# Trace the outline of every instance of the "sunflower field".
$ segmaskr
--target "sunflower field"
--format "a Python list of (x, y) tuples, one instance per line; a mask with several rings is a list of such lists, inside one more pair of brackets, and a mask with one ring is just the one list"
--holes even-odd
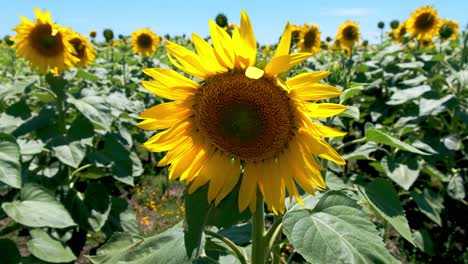
[[(147, 28), (137, 29), (129, 36), (115, 35), (112, 29), (82, 35), (63, 25), (56, 24), (48, 11), (35, 9), (35, 18), (21, 17), (14, 29), (16, 35), (4, 37), (0, 45), (0, 238), (0, 263), (82, 263), (105, 264), (125, 263), (202, 264), (399, 263), (468, 263), (466, 184), (468, 180), (468, 33), (455, 21), (439, 17), (435, 7), (423, 6), (413, 11), (406, 21), (377, 22), (382, 37), (374, 44), (364, 39), (358, 21), (342, 21), (335, 38), (324, 37), (316, 24), (286, 25), (277, 43), (270, 45), (258, 43), (248, 14), (242, 10), (239, 24), (231, 23), (223, 13), (209, 21), (209, 36), (161, 36)], [(104, 41), (97, 41), (97, 34), (102, 34)]]

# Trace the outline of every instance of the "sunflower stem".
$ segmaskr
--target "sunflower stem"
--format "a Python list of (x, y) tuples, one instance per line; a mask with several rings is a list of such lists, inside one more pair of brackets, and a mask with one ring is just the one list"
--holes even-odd
[(60, 132), (62, 134), (66, 132), (65, 115), (64, 106), (64, 101), (62, 97), (58, 95), (56, 96), (56, 100), (58, 115), (58, 128)]
[(263, 198), (260, 192), (257, 192), (256, 205), (256, 210), (253, 216), (252, 235), (252, 255), (251, 264), (265, 264), (265, 251), (266, 247), (264, 239), (265, 232), (264, 213), (264, 203)]

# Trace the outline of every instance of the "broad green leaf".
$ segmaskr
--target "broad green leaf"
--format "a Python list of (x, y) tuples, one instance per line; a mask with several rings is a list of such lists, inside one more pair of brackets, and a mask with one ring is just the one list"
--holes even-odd
[(14, 137), (4, 133), (0, 133), (0, 181), (12, 187), (17, 188), (21, 188), (21, 172), (20, 153), (20, 149)]
[(63, 163), (69, 166), (74, 168), (78, 168), (80, 164), (83, 160), (86, 154), (86, 147), (79, 141), (71, 141), (67, 138), (61, 136), (54, 138), (51, 144), (51, 147), (53, 151), (53, 155), (59, 159)]
[(424, 65), (424, 63), (419, 61), (413, 61), (415, 62), (399, 63), (395, 65), (402, 69), (418, 69), (423, 67)]
[(340, 192), (335, 191), (331, 191), (324, 194), (313, 210), (307, 209), (289, 211), (283, 218), (283, 231), (298, 253), (302, 255), (308, 262), (315, 263), (395, 263), (397, 262), (386, 249), (381, 237), (373, 224), (362, 211), (355, 201)]
[(42, 152), (44, 148), (45, 144), (40, 140), (30, 140), (18, 139), (17, 142), (20, 148), (20, 151), (21, 155), (34, 155)]
[[(418, 75), (418, 76), (412, 79), (405, 80), (401, 82), (403, 85), (410, 86), (414, 86), (418, 85), (427, 80), (427, 79), (428, 78), (423, 75)], [(421, 86), (420, 86), (418, 87), (423, 87)]]
[(424, 228), (423, 229), (415, 231), (413, 234), (415, 245), (425, 253), (431, 256), (435, 255), (434, 254), (434, 244), (432, 240), (428, 231)]
[(356, 84), (355, 82), (355, 85), (353, 85), (349, 88), (343, 91), (343, 92), (340, 96), (340, 103), (342, 103), (348, 99), (358, 94), (364, 89), (363, 84)]
[(370, 154), (378, 150), (378, 145), (374, 142), (366, 142), (366, 143), (362, 145), (357, 148), (352, 152), (347, 154), (344, 154), (343, 157), (346, 160), (372, 160), (374, 159), (370, 157)]
[(345, 117), (352, 118), (355, 120), (359, 120), (360, 114), (359, 108), (355, 106), (347, 106), (347, 110), (340, 114), (340, 115)]
[(381, 160), (380, 164), (385, 174), (405, 190), (409, 190), (418, 177), (420, 172), (423, 161), (421, 159), (413, 158), (396, 158), (396, 159), (386, 156)]
[(442, 226), (442, 221), (440, 215), (441, 212), (444, 207), (443, 202), (443, 197), (439, 194), (437, 194), (432, 191), (425, 188), (423, 192), (412, 191), (411, 196), (416, 203), (420, 211), (440, 226)]
[(88, 209), (89, 213), (88, 222), (94, 231), (99, 231), (106, 222), (110, 212), (111, 208), (111, 198), (106, 188), (103, 184), (93, 183), (88, 185), (87, 190), (86, 188), (84, 203)]
[(340, 190), (347, 187), (347, 186), (342, 178), (338, 177), (337, 175), (330, 171), (327, 171), (326, 174), (325, 182), (327, 187), (328, 188), (332, 190)]
[(449, 180), (449, 178), (435, 167), (426, 162), (427, 163), (424, 163), (422, 167), (422, 171), (430, 176), (435, 178), (443, 182), (448, 182)]
[(447, 189), (448, 193), (453, 199), (460, 200), (460, 201), (464, 199), (466, 195), (465, 191), (463, 178), (458, 174), (457, 174), (452, 177), (451, 178), (448, 184)]
[(419, 115), (422, 116), (432, 115), (435, 116), (443, 112), (448, 109), (447, 106), (455, 97), (451, 94), (450, 94), (438, 99), (429, 99), (421, 98), (419, 105)]
[(127, 200), (119, 197), (112, 197), (111, 204), (112, 202), (111, 210), (109, 214), (108, 219), (102, 229), (108, 237), (111, 237), (113, 233), (118, 232), (124, 232), (139, 233), (138, 226), (136, 214)]
[(78, 69), (76, 74), (75, 77), (78, 78), (82, 78), (92, 82), (98, 82), (99, 80), (99, 78), (97, 76), (82, 69)]
[(61, 242), (54, 239), (49, 236), (45, 231), (38, 229), (34, 229), (30, 231), (32, 238), (33, 239), (27, 242), (27, 246), (30, 252), (36, 257), (42, 260), (53, 263), (59, 263), (75, 261), (76, 257), (68, 246), (64, 246)]
[(206, 185), (201, 187), (191, 194), (186, 190), (184, 194), (185, 220), (186, 224), (184, 230), (185, 236), (184, 236), (187, 254), (190, 255), (195, 251), (195, 254), (198, 256), (200, 252), (200, 248), (202, 245), (202, 240), (207, 219), (209, 211), (211, 207), (207, 200), (207, 194), (208, 186)]
[(397, 193), (390, 182), (386, 180), (379, 178), (368, 184), (363, 188), (361, 187), (359, 188), (361, 192), (373, 208), (389, 223), (407, 240), (411, 243), (414, 243), (410, 229)]
[(461, 148), (462, 142), (458, 136), (453, 134), (451, 135), (449, 135), (443, 138), (442, 141), (445, 147), (450, 150), (454, 151), (458, 151)]
[(21, 189), (20, 196), (20, 200), (16, 200), (12, 202), (6, 202), (1, 205), (7, 215), (17, 222), (26, 226), (33, 227), (44, 227), (63, 228), (76, 225), (68, 212), (61, 203), (56, 200), (55, 197), (42, 187), (34, 184), (27, 184)]
[(21, 256), (19, 251), (15, 243), (15, 242), (10, 239), (6, 238), (0, 238), (0, 251), (2, 256), (1, 259), (2, 263), (9, 264), (14, 264), (21, 263)]
[(372, 141), (378, 143), (391, 146), (396, 148), (414, 153), (422, 155), (430, 155), (430, 154), (422, 151), (386, 133), (377, 129), (366, 129), (365, 134), (366, 137), (368, 141)]
[(252, 224), (250, 223), (243, 223), (229, 228), (220, 230), (218, 233), (229, 239), (237, 245), (241, 246), (245, 246), (249, 244), (252, 238)]
[(399, 105), (411, 100), (413, 100), (419, 97), (425, 93), (431, 90), (431, 87), (428, 85), (422, 85), (413, 88), (401, 89), (397, 90), (390, 98), (386, 103), (386, 104), (391, 105)]
[(98, 96), (88, 96), (80, 99), (76, 99), (70, 96), (68, 99), (79, 111), (95, 125), (99, 128), (104, 130), (109, 131), (111, 124), (111, 118), (108, 112), (108, 106), (105, 104), (104, 99)]
[(96, 256), (88, 256), (88, 259), (95, 264), (113, 264), (117, 263), (146, 264), (162, 263), (167, 264), (188, 264), (193, 262), (189, 259), (186, 254), (184, 242), (184, 233), (180, 223), (165, 232), (146, 238), (133, 234), (116, 232), (105, 245), (98, 249)]
[(26, 89), (32, 87), (39, 79), (39, 75), (34, 75), (36, 76), (28, 76), (28, 78), (24, 80), (18, 81), (15, 82), (9, 85), (0, 85), (0, 99), (6, 101), (6, 98), (14, 97), (19, 94), (23, 94)]

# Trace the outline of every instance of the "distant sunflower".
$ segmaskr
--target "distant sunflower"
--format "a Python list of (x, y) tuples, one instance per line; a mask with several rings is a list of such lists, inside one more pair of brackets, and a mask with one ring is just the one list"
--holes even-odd
[(315, 24), (310, 25), (306, 24), (305, 23), (301, 30), (300, 35), (298, 46), (300, 52), (309, 52), (314, 54), (315, 53), (319, 52), (321, 47), (320, 37), (321, 33), (319, 30), (318, 26)]
[(22, 23), (13, 28), (18, 34), (11, 39), (15, 41), (16, 55), (19, 57), (24, 57), (30, 64), (33, 68), (37, 68), (41, 73), (45, 74), (50, 70), (54, 70), (54, 72), (59, 73), (72, 66), (78, 61), (73, 55), (73, 47), (69, 42), (72, 32), (66, 28), (55, 24), (51, 19), (50, 13), (46, 11), (41, 12), (39, 9), (34, 9), (36, 17), (36, 22), (33, 22), (22, 16), (21, 19)]
[(242, 10), (240, 28), (235, 26), (232, 37), (212, 20), (209, 24), (212, 45), (196, 34), (191, 34), (196, 53), (170, 41), (166, 45), (169, 60), (180, 70), (201, 80), (196, 82), (173, 70), (164, 68), (144, 69), (145, 74), (153, 77), (154, 81), (142, 81), (143, 86), (158, 96), (174, 101), (153, 106), (139, 115), (142, 120), (137, 126), (144, 129), (160, 131), (144, 144), (149, 151), (156, 152), (167, 151), (166, 155), (157, 166), (169, 165), (169, 178), (183, 180), (189, 184), (189, 194), (208, 183), (208, 201), (218, 205), (240, 181), (238, 204), (240, 212), (248, 207), (255, 212), (257, 189), (261, 192), (269, 209), (277, 214), (285, 211), (285, 200), (286, 190), (291, 197), (295, 196), (302, 204), (296, 183), (304, 190), (313, 194), (314, 188), (325, 189), (325, 184), (320, 172), (322, 168), (317, 158), (321, 157), (342, 165), (346, 162), (322, 137), (344, 136), (345, 133), (313, 121), (309, 118), (325, 118), (341, 113), (347, 108), (343, 105), (330, 103), (317, 103), (317, 101), (338, 96), (342, 93), (335, 87), (318, 82), (330, 74), (324, 71), (303, 73), (287, 80), (281, 79), (278, 75), (287, 71), (310, 57), (310, 53), (289, 54), (291, 38), (291, 30), (288, 24), (282, 35), (275, 54), (263, 70), (256, 67), (257, 44), (249, 17)]
[(422, 40), (418, 40), (420, 47), (424, 48), (433, 47), (434, 45), (432, 39), (420, 39)]
[(396, 41), (400, 43), (403, 43), (405, 39), (405, 37), (407, 33), (407, 21), (405, 21), (400, 24), (399, 24), (398, 28), (393, 31), (393, 36)]
[(359, 26), (357, 23), (350, 21), (346, 21), (344, 24), (340, 25), (336, 39), (340, 40), (341, 44), (345, 46), (350, 48), (351, 47), (359, 40), (360, 36)]
[(419, 40), (424, 39), (432, 38), (434, 35), (438, 34), (438, 27), (439, 23), (438, 12), (433, 7), (429, 6), (425, 6), (415, 10), (411, 15), (412, 16), (408, 19), (407, 26), (407, 31)]
[(440, 38), (444, 40), (452, 38), (453, 39), (455, 39), (457, 37), (459, 29), (459, 26), (457, 22), (453, 20), (446, 19), (442, 19), (440, 23), (439, 30), (439, 34)]
[(93, 31), (90, 31), (89, 35), (92, 39), (96, 38), (97, 34), (96, 30), (91, 30)]
[(132, 33), (131, 35), (132, 41), (131, 39), (132, 48), (135, 53), (138, 53), (145, 56), (150, 56), (154, 54), (160, 42), (160, 38), (154, 33), (149, 29), (141, 29)]
[(87, 39), (83, 36), (77, 33), (74, 33), (72, 37), (69, 41), (72, 45), (74, 49), (74, 51), (73, 55), (80, 60), (76, 62), (75, 66), (80, 67), (86, 67), (90, 65), (95, 59), (95, 53), (94, 49)]

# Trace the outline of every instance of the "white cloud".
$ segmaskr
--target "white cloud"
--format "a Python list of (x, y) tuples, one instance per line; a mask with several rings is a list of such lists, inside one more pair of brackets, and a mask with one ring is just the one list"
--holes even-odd
[(370, 8), (337, 8), (329, 10), (326, 13), (331, 16), (344, 17), (350, 16), (359, 17), (369, 16), (377, 14), (377, 13), (376, 9)]

